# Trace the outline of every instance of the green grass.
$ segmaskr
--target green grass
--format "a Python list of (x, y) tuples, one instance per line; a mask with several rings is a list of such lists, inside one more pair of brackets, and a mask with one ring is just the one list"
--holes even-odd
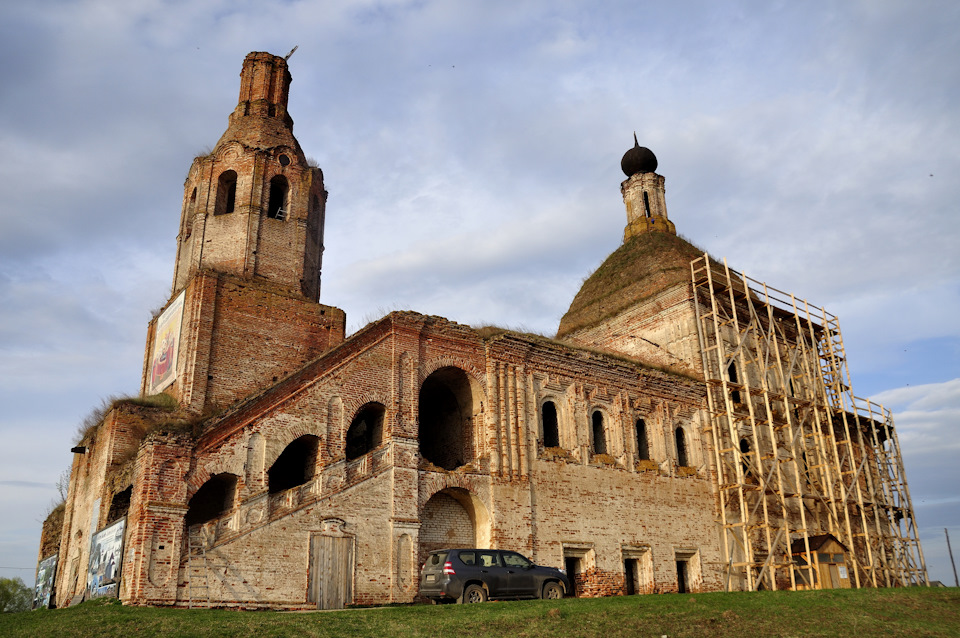
[(526, 638), (548, 636), (612, 638), (618, 636), (735, 636), (742, 638), (769, 636), (960, 636), (960, 589), (875, 589), (808, 592), (717, 593), (684, 595), (659, 595), (549, 601), (494, 602), (479, 605), (405, 606), (312, 613), (251, 612), (125, 607), (115, 602), (91, 601), (69, 609), (0, 615), (0, 636), (86, 636), (127, 638), (135, 633), (144, 635), (221, 637), (234, 636), (278, 637), (283, 636), (391, 637), (448, 636), (452, 638), (503, 636)]

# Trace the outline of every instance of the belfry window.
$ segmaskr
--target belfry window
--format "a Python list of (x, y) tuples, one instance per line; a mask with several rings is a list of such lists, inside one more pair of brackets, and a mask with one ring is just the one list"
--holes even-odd
[(185, 241), (192, 233), (193, 220), (196, 210), (197, 192), (197, 188), (194, 187), (190, 196), (184, 217), (183, 238)]
[(649, 200), (648, 192), (644, 190), (643, 194), (643, 198), (645, 210), (646, 217), (651, 217), (651, 210)]
[(646, 425), (644, 419), (638, 419), (636, 422), (636, 434), (637, 456), (637, 460), (650, 460), (649, 444)]
[(682, 427), (678, 427), (675, 431), (676, 446), (677, 452), (677, 462), (678, 466), (685, 467), (689, 466), (686, 440), (685, 433)]
[(382, 443), (385, 406), (379, 403), (368, 403), (359, 410), (347, 433), (346, 440), (346, 457), (348, 461), (356, 459), (371, 451)]
[(217, 197), (214, 214), (217, 215), (228, 214), (234, 212), (236, 195), (237, 181), (237, 173), (232, 170), (222, 172), (218, 179)]
[(551, 401), (545, 401), (541, 409), (543, 446), (546, 448), (559, 447), (559, 438), (558, 419), (556, 405)]
[(592, 428), (593, 448), (594, 454), (606, 454), (607, 452), (604, 429), (604, 420), (602, 412), (598, 410), (593, 412), (592, 419)]
[(270, 218), (282, 221), (287, 218), (287, 205), (288, 183), (285, 177), (281, 175), (275, 175), (270, 182), (270, 190), (267, 215)]

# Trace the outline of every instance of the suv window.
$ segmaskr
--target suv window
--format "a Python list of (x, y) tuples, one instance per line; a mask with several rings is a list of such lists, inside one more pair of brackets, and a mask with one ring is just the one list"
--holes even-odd
[(498, 553), (493, 551), (489, 552), (483, 551), (485, 552), (479, 552), (479, 565), (482, 567), (496, 567), (500, 566)]
[(476, 552), (460, 552), (459, 557), (460, 561), (465, 565), (472, 566), (476, 564)]
[(503, 561), (505, 566), (510, 567), (528, 568), (533, 564), (521, 555), (514, 552), (502, 552)]
[(441, 566), (445, 561), (447, 556), (447, 552), (439, 552), (430, 554), (426, 562), (428, 567), (434, 567)]

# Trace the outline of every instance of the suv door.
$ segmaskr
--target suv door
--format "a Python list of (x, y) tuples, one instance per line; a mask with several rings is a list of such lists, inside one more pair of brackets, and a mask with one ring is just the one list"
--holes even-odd
[(487, 586), (490, 597), (497, 597), (509, 595), (505, 593), (505, 571), (502, 565), (499, 552), (495, 550), (477, 550), (477, 566), (481, 578)]
[(533, 569), (533, 563), (523, 556), (515, 552), (502, 550), (501, 555), (504, 567), (504, 587), (505, 591), (503, 595), (521, 597), (539, 597), (537, 577)]

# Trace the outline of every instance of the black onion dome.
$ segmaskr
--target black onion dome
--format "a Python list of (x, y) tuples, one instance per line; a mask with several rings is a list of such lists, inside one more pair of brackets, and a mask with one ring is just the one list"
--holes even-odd
[(658, 160), (652, 151), (648, 148), (639, 146), (637, 141), (636, 134), (634, 134), (635, 145), (624, 154), (621, 161), (621, 167), (626, 176), (630, 177), (638, 173), (642, 173), (655, 172), (658, 165)]

